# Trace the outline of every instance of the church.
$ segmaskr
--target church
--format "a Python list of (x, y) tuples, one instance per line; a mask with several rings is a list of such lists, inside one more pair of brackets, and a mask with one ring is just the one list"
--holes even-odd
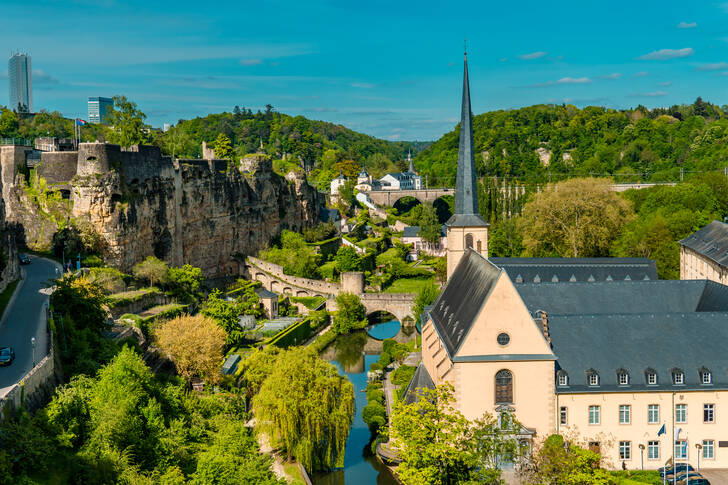
[[(422, 315), (422, 362), (410, 387), (432, 387), (449, 381), (454, 387), (457, 407), (469, 420), (489, 414), (511, 413), (522, 425), (518, 438), (530, 446), (555, 433), (574, 437), (602, 455), (602, 466), (609, 468), (656, 469), (672, 458), (705, 468), (728, 468), (728, 427), (721, 423), (728, 411), (728, 287), (706, 279), (682, 280), (658, 280), (653, 261), (635, 258), (488, 258), (488, 223), (479, 215), (474, 157), (468, 67), (465, 58), (455, 210), (446, 225), (448, 281), (434, 303)], [(412, 400), (411, 388), (404, 399)]]

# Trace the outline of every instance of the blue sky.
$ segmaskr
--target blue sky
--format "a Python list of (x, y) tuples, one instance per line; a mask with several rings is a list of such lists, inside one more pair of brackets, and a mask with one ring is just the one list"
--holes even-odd
[[(15, 50), (32, 54), (35, 109), (59, 110), (68, 116), (86, 116), (86, 97), (124, 94), (137, 102), (153, 126), (241, 106), (257, 109), (269, 103), (282, 112), (335, 122), (366, 133), (392, 140), (435, 140), (458, 122), (462, 69), (463, 38), (467, 36), (473, 109), (474, 113), (545, 103), (567, 103), (625, 108), (641, 104), (650, 107), (692, 102), (698, 96), (720, 105), (728, 104), (728, 1), (609, 1), (413, 2), (373, 0), (358, 2), (337, 0), (216, 2), (109, 0), (21, 1), (0, 0), (0, 10), (5, 18), (26, 20), (0, 21), (0, 43), (7, 57)], [(7, 104), (8, 91), (6, 75), (0, 68), (0, 104)]]

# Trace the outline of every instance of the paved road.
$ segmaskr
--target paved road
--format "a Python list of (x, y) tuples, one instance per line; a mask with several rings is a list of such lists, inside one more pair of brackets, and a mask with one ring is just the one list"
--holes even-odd
[(4, 396), (12, 386), (18, 382), (33, 366), (33, 355), (31, 343), (31, 338), (36, 337), (35, 361), (38, 362), (48, 354), (48, 336), (42, 315), (49, 297), (49, 292), (45, 287), (47, 282), (52, 278), (56, 277), (56, 268), (61, 266), (49, 260), (34, 257), (30, 265), (24, 266), (26, 273), (26, 278), (12, 307), (7, 308), (8, 315), (0, 330), (0, 346), (11, 346), (15, 349), (16, 357), (13, 363), (7, 367), (0, 367), (0, 397)]

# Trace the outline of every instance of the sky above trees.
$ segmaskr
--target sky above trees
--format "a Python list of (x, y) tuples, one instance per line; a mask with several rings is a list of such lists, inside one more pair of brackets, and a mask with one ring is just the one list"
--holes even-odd
[[(150, 2), (109, 0), (33, 1), (3, 5), (3, 18), (26, 18), (31, 11), (33, 22), (3, 22), (0, 43), (10, 51), (25, 51), (32, 55), (35, 109), (61, 110), (66, 116), (86, 117), (86, 97), (123, 94), (138, 103), (153, 125), (230, 109), (236, 104), (257, 110), (269, 103), (282, 112), (340, 123), (361, 132), (393, 140), (435, 139), (451, 129), (459, 120), (463, 38), (467, 37), (474, 113), (545, 103), (567, 103), (625, 108), (642, 104), (649, 107), (691, 103), (698, 95), (718, 105), (728, 104), (728, 2), (641, 1), (485, 2), (344, 2), (331, 0), (251, 2)], [(8, 90), (6, 64), (0, 67), (0, 104), (7, 104)]]

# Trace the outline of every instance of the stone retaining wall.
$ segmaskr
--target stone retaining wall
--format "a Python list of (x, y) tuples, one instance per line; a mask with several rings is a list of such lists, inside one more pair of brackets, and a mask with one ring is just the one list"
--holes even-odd
[(279, 265), (265, 261), (255, 257), (249, 256), (246, 264), (249, 275), (249, 279), (257, 280), (255, 269), (260, 270), (277, 279), (292, 286), (318, 293), (329, 295), (337, 295), (340, 291), (340, 285), (333, 283), (288, 275), (283, 272), (283, 268)]

